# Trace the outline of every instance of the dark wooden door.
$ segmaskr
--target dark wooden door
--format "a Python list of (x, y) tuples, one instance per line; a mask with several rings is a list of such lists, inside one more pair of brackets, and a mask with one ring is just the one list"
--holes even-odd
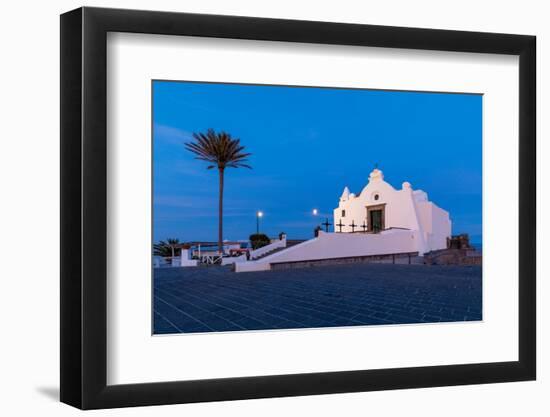
[(383, 228), (382, 211), (382, 210), (378, 209), (380, 210), (369, 210), (370, 218), (371, 231), (375, 233), (379, 233)]

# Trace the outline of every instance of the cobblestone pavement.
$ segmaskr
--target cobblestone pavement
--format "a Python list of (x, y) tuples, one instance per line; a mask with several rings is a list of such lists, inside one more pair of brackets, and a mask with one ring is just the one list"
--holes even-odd
[(154, 334), (233, 331), (391, 324), (474, 321), (482, 319), (482, 291), (481, 266), (434, 266), (412, 265), (357, 264), (319, 267), (289, 270), (242, 273), (234, 273), (227, 267), (168, 268), (154, 269)]

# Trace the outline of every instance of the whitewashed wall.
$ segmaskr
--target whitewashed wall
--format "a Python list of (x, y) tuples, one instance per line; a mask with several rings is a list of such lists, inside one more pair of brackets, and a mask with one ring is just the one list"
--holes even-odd
[(320, 231), (318, 237), (307, 241), (256, 261), (241, 263), (236, 266), (236, 272), (256, 271), (269, 270), (271, 263), (289, 262), (315, 260), (353, 257), (415, 252), (421, 252), (423, 245), (423, 240), (421, 235), (418, 231), (400, 230), (393, 229), (376, 234), (350, 233), (327, 233)]
[[(374, 169), (369, 178), (369, 182), (358, 195), (352, 193), (348, 196), (343, 194), (338, 206), (334, 211), (334, 225), (341, 223), (347, 225), (341, 228), (342, 232), (352, 232), (350, 225), (353, 221), (359, 226), (368, 221), (367, 216), (367, 206), (380, 205), (385, 204), (385, 228), (403, 228), (420, 232), (421, 245), (417, 248), (421, 253), (446, 247), (446, 239), (451, 233), (451, 224), (448, 213), (428, 200), (427, 194), (421, 190), (413, 190), (409, 182), (404, 182), (401, 189), (396, 189), (383, 179), (383, 172)], [(356, 227), (354, 231), (362, 231), (360, 227)], [(335, 230), (339, 232), (340, 228), (335, 226)], [(345, 209), (345, 216), (341, 215)], [(377, 194), (378, 200), (374, 199)]]

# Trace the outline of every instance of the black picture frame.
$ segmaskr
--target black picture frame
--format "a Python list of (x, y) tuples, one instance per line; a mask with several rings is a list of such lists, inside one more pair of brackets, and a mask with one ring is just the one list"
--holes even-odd
[[(61, 401), (82, 409), (90, 409), (320, 394), (533, 380), (536, 376), (536, 165), (535, 123), (536, 91), (536, 38), (531, 36), (349, 24), (162, 12), (92, 8), (84, 7), (61, 15), (61, 382)], [(518, 55), (519, 59), (519, 301), (519, 361), (505, 362), (298, 374), (118, 385), (107, 386), (107, 289), (106, 280), (107, 208), (107, 180), (106, 41), (108, 32), (122, 32), (328, 44)]]

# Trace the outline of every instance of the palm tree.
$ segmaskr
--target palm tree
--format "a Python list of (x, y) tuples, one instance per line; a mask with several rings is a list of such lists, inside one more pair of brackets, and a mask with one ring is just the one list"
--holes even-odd
[(223, 131), (217, 132), (212, 129), (208, 129), (206, 133), (193, 133), (194, 142), (185, 143), (186, 149), (196, 155), (196, 159), (202, 160), (211, 164), (206, 169), (212, 169), (217, 167), (219, 175), (219, 208), (218, 231), (218, 250), (220, 254), (223, 253), (223, 206), (224, 174), (225, 168), (234, 168), (245, 167), (251, 169), (247, 162), (247, 158), (252, 154), (243, 152), (245, 147), (240, 144), (240, 139), (232, 138), (231, 135)]
[(179, 239), (175, 238), (168, 238), (166, 242), (164, 241), (160, 241), (154, 245), (154, 254), (158, 256), (168, 257), (170, 256), (173, 258), (175, 255), (175, 246), (180, 245)]

